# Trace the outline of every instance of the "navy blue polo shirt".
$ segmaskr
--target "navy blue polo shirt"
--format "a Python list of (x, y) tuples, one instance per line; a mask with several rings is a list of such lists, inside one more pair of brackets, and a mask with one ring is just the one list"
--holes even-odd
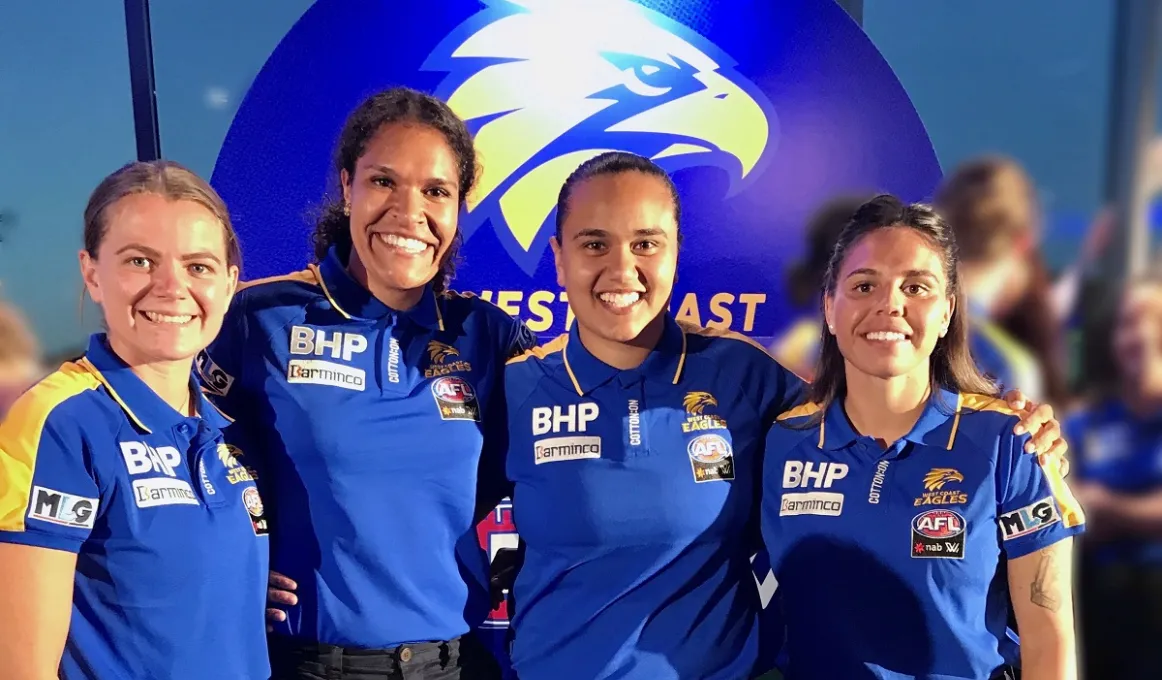
[(411, 642), (453, 639), (482, 623), (491, 607), (487, 588), (488, 558), (476, 542), (475, 521), (496, 506), (504, 492), (503, 447), (490, 447), (491, 430), (503, 429), (503, 415), (496, 417), (504, 360), (535, 343), (530, 331), (499, 308), (475, 297), (426, 291), (418, 304), (406, 313), (390, 309), (353, 280), (333, 249), (323, 262), (299, 273), (250, 283), (236, 295), (220, 336), (199, 361), (204, 380), (224, 410), (237, 420), (257, 446), (259, 484), (271, 514), (271, 567), (298, 582), (298, 604), (288, 608), (288, 621), (274, 625), (277, 633), (304, 640), (357, 648), (388, 648)]
[(1022, 557), (1082, 531), (1084, 518), (1053, 462), (1045, 468), (1022, 448), (1030, 437), (1012, 435), (1018, 417), (998, 398), (941, 391), (933, 396), (910, 433), (886, 449), (854, 431), (840, 402), (832, 404), (819, 420), (820, 407), (812, 403), (783, 414), (767, 438), (762, 507), (762, 534), (777, 578), (787, 627), (788, 680), (851, 678), (987, 678), (1018, 654), (1006, 628), (1010, 609), (1005, 560)]
[[(1141, 416), (1130, 411), (1122, 400), (1111, 399), (1097, 404), (1076, 414), (1065, 422), (1065, 435), (1071, 446), (1075, 478), (1081, 481), (1097, 483), (1116, 493), (1131, 495), (1144, 495), (1162, 490), (1162, 412), (1147, 416)], [(1101, 562), (1113, 562), (1162, 564), (1162, 541), (1141, 536), (1101, 542), (1087, 547), (1090, 555)]]
[(230, 422), (203, 398), (196, 401), (199, 417), (183, 417), (141, 381), (106, 345), (104, 334), (93, 335), (85, 356), (48, 376), (18, 400), (0, 427), (0, 541), (77, 553), (72, 613), (60, 671), (63, 679), (268, 679), (264, 620), (267, 572), (267, 537), (262, 499), (240, 461), (241, 452), (224, 444), (220, 430)]
[(759, 465), (767, 423), (801, 396), (803, 383), (743, 336), (678, 324), (667, 316), (662, 340), (638, 369), (622, 371), (606, 365), (585, 350), (575, 325), (570, 333), (509, 362), (506, 375), (509, 438), (508, 475), (514, 486), (513, 519), (527, 551), (514, 587), (512, 663), (522, 680), (571, 678), (672, 679), (749, 678), (757, 657), (757, 614), (761, 605), (750, 563), (758, 543)]

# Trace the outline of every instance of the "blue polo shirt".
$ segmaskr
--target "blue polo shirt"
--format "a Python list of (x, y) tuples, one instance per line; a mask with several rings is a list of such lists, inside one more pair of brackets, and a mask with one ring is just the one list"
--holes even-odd
[(64, 365), (19, 398), (0, 428), (0, 541), (77, 553), (70, 629), (59, 673), (65, 680), (120, 678), (132, 680), (230, 678), (256, 680), (269, 678), (264, 622), (267, 570), (267, 536), (263, 504), (238, 450), (225, 445), (220, 431), (229, 421), (204, 399), (197, 400), (199, 417), (183, 417), (141, 381), (107, 346), (104, 335), (93, 335), (84, 358)]
[(357, 648), (388, 648), (411, 642), (454, 639), (480, 624), (489, 613), (488, 558), (476, 540), (475, 522), (494, 508), (504, 493), (503, 447), (488, 446), (504, 423), (497, 406), (505, 360), (536, 343), (528, 329), (497, 307), (474, 297), (425, 291), (419, 303), (406, 313), (388, 308), (350, 276), (334, 250), (319, 265), (291, 275), (251, 283), (236, 295), (222, 331), (199, 364), (208, 388), (255, 442), (261, 475), (259, 484), (272, 515), (271, 567), (298, 582), (298, 604), (288, 608), (288, 621), (275, 625), (275, 632), (303, 640)]
[[(1131, 495), (1144, 495), (1162, 490), (1162, 412), (1147, 417), (1132, 413), (1120, 399), (1112, 399), (1094, 405), (1076, 414), (1065, 422), (1065, 435), (1071, 446), (1075, 478), (1081, 481), (1097, 483), (1116, 493)], [(1088, 553), (1100, 562), (1112, 562), (1162, 564), (1162, 541), (1142, 536), (1116, 539), (1087, 546)]]
[(513, 519), (527, 550), (514, 587), (513, 664), (521, 680), (594, 679), (749, 678), (757, 656), (757, 614), (761, 605), (750, 563), (758, 543), (759, 466), (766, 424), (801, 396), (803, 383), (743, 336), (678, 324), (667, 316), (662, 340), (638, 369), (622, 371), (602, 363), (583, 347), (576, 330), (509, 362), (506, 377), (509, 437), (508, 474), (514, 485)]
[(1011, 434), (1018, 417), (997, 398), (940, 391), (931, 398), (912, 431), (886, 449), (854, 431), (839, 401), (831, 405), (818, 422), (819, 406), (810, 404), (785, 413), (767, 437), (762, 506), (762, 533), (777, 578), (787, 625), (788, 680), (851, 678), (986, 678), (1019, 655), (1006, 630), (1010, 602), (1004, 561), (1022, 557), (1082, 531), (1083, 515), (1056, 468), (1041, 467), (1036, 456), (1022, 453), (1028, 437)]

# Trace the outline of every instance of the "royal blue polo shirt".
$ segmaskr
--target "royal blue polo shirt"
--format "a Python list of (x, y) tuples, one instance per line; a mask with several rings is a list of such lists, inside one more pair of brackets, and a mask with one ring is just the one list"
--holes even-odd
[(639, 368), (622, 371), (605, 364), (585, 350), (575, 325), (570, 333), (509, 362), (506, 377), (509, 443), (507, 469), (514, 486), (513, 509), (516, 528), (525, 544), (524, 562), (514, 586), (512, 662), (521, 680), (594, 679), (736, 679), (750, 676), (757, 657), (757, 615), (761, 603), (749, 560), (757, 548), (759, 467), (766, 424), (801, 396), (803, 383), (743, 336), (678, 324), (667, 316), (661, 341)]
[[(1097, 483), (1116, 493), (1128, 495), (1145, 495), (1162, 490), (1162, 412), (1146, 415), (1133, 413), (1121, 399), (1111, 399), (1094, 405), (1076, 414), (1065, 422), (1065, 435), (1071, 447), (1075, 478), (1080, 481)], [(1162, 541), (1143, 536), (1104, 541), (1087, 547), (1090, 556), (1103, 563), (1111, 562), (1149, 564), (1162, 564)]]
[(205, 381), (222, 406), (259, 445), (259, 484), (271, 514), (271, 567), (298, 582), (298, 604), (287, 608), (288, 620), (275, 626), (275, 632), (303, 640), (357, 648), (388, 648), (411, 642), (454, 639), (480, 624), (489, 613), (488, 558), (476, 540), (475, 523), (503, 497), (503, 447), (489, 447), (490, 430), (503, 430), (503, 415), (496, 416), (504, 363), (510, 356), (536, 343), (528, 329), (499, 308), (475, 297), (426, 291), (417, 305), (405, 312), (390, 309), (350, 276), (333, 249), (321, 263), (299, 273), (250, 283), (236, 295), (221, 333), (199, 362)]
[(778, 582), (787, 628), (787, 680), (853, 678), (987, 678), (1018, 655), (1006, 628), (1010, 606), (1005, 560), (1023, 557), (1083, 530), (1083, 515), (1054, 464), (1045, 468), (1022, 448), (1029, 438), (1011, 433), (1019, 418), (998, 398), (939, 391), (931, 398), (911, 432), (885, 449), (853, 429), (840, 402), (833, 403), (818, 422), (819, 406), (810, 404), (783, 414), (766, 439), (761, 530)]
[(71, 552), (77, 555), (70, 626), (59, 673), (67, 680), (121, 678), (130, 680), (232, 678), (262, 680), (269, 677), (264, 623), (267, 571), (267, 529), (262, 500), (244, 464), (244, 453), (223, 443), (221, 431), (230, 422), (201, 396), (196, 402), (199, 417), (183, 417), (140, 380), (108, 347), (103, 333), (92, 337), (85, 356), (49, 375), (18, 400), (0, 427), (0, 541)]

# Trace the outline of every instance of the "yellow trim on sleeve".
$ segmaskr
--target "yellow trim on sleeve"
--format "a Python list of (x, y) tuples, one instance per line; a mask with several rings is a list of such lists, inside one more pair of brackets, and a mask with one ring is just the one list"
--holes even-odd
[(69, 362), (45, 378), (18, 399), (0, 424), (0, 531), (23, 532), (38, 454), (46, 422), (53, 410), (63, 402), (88, 390), (96, 390), (102, 385), (98, 378), (80, 364)]
[[(1052, 495), (1058, 507), (1063, 525), (1067, 528), (1075, 527), (1084, 523), (1085, 519), (1083, 510), (1066, 483), (1060, 469), (1061, 459), (1057, 457), (1050, 457), (1048, 463), (1041, 462), (1039, 457), (1039, 463), (1046, 477)], [(1020, 455), (1034, 455), (1021, 452)]]
[(562, 334), (545, 344), (536, 346), (525, 351), (518, 355), (507, 360), (506, 364), (511, 364), (523, 362), (531, 358), (545, 359), (548, 355), (558, 352), (563, 351), (568, 337), (566, 334)]

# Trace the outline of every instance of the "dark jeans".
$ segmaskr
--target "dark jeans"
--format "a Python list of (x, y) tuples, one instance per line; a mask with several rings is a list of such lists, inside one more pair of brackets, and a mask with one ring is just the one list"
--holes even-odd
[(1085, 680), (1157, 680), (1162, 677), (1162, 565), (1144, 564), (1098, 564), (1084, 558), (1081, 569), (1080, 636), (1083, 652)]
[(269, 636), (270, 656), (272, 671), (271, 680), (500, 680), (500, 670), (495, 658), (472, 633), (451, 641), (408, 644), (389, 649), (352, 649), (317, 643), (309, 643), (275, 635)]

